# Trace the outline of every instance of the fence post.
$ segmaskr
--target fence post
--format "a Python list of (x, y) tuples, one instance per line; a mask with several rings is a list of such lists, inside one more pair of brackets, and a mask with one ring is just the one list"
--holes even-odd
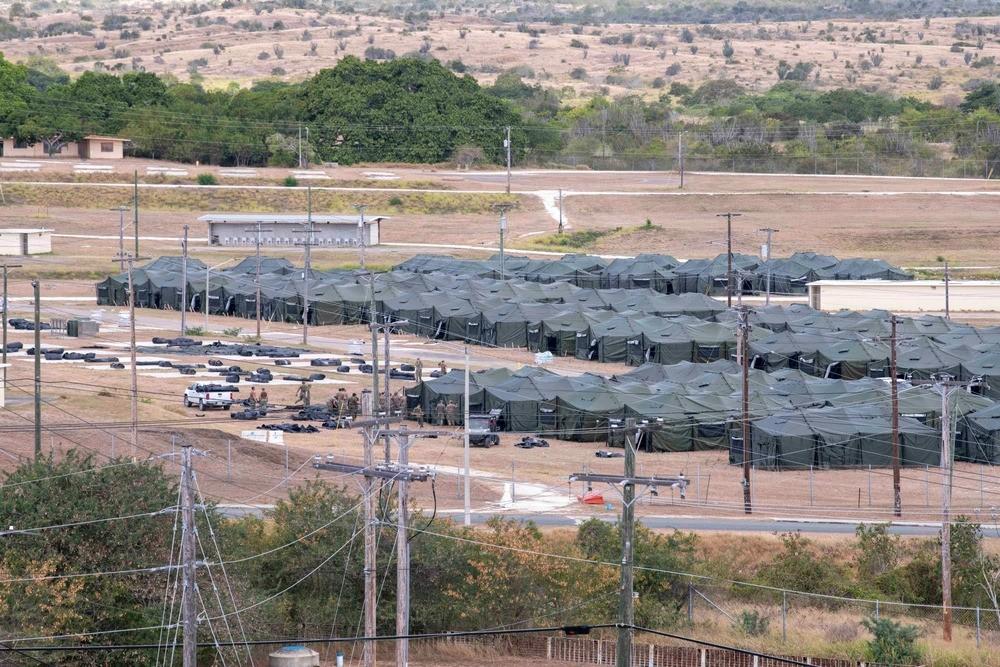
[(546, 658), (551, 661), (552, 658), (552, 637), (550, 636), (546, 638)]
[(880, 617), (880, 602), (877, 598), (875, 601), (875, 609), (874, 614), (877, 621)]
[(654, 667), (654, 654), (655, 646), (652, 644), (649, 645), (648, 663), (648, 667)]
[(688, 585), (688, 619), (689, 623), (693, 623), (694, 605), (693, 591), (693, 587), (690, 582)]
[(787, 592), (782, 590), (782, 606), (781, 610), (782, 614), (782, 641), (783, 643), (787, 642)]
[(980, 648), (981, 640), (981, 612), (980, 607), (977, 606), (976, 611), (976, 646), (978, 650)]
[(700, 667), (707, 667), (707, 650), (703, 648), (699, 649), (700, 655)]

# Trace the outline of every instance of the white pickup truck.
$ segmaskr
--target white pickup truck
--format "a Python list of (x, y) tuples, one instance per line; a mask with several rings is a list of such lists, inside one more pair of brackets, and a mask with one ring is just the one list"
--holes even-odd
[(231, 385), (204, 383), (195, 383), (186, 388), (184, 395), (184, 407), (191, 407), (196, 406), (202, 410), (209, 407), (220, 407), (226, 410), (230, 410), (232, 404), (238, 402), (235, 396), (239, 391), (238, 387)]

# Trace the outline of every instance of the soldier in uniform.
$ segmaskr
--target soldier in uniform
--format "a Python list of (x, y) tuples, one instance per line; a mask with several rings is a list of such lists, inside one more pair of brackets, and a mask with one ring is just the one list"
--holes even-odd
[(266, 388), (262, 388), (259, 401), (259, 408), (258, 408), (260, 412), (266, 412), (268, 405), (268, 396)]
[(447, 421), (447, 426), (457, 426), (457, 404), (453, 400), (449, 400), (445, 408)]
[(400, 392), (397, 392), (391, 395), (390, 404), (392, 415), (402, 415), (404, 408), (404, 400)]
[(417, 358), (414, 364), (414, 376), (417, 382), (422, 381), (423, 365), (421, 359)]
[(438, 369), (442, 375), (444, 375), (448, 373), (447, 367), (445, 361), (443, 361), (443, 360), (439, 362)]
[(417, 421), (419, 427), (423, 428), (424, 424), (424, 414), (422, 409), (419, 403), (412, 411), (411, 415), (413, 420)]
[(335, 398), (337, 413), (338, 417), (343, 417), (347, 413), (348, 405), (347, 395), (345, 388), (341, 387), (336, 393)]
[(300, 385), (296, 393), (296, 398), (297, 402), (301, 403), (302, 407), (306, 408), (310, 406), (310, 387), (307, 381), (303, 380)]
[(351, 397), (347, 400), (347, 404), (349, 413), (352, 418), (357, 418), (360, 413), (360, 400), (356, 393), (352, 393)]
[(257, 390), (256, 386), (252, 386), (250, 394), (247, 400), (249, 408), (252, 409), (256, 409), (258, 402)]
[(435, 424), (439, 426), (443, 426), (445, 422), (445, 402), (443, 398), (436, 403), (434, 410)]

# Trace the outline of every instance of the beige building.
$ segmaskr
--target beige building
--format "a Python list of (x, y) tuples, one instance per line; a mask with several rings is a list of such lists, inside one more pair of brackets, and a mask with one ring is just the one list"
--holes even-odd
[(40, 228), (33, 229), (15, 228), (0, 229), (0, 256), (21, 256), (50, 253), (52, 251), (51, 238), (52, 230)]
[[(880, 309), (899, 312), (943, 312), (945, 308), (945, 286), (943, 280), (888, 281), (884, 280), (822, 280), (808, 284), (809, 302), (812, 307), (823, 311)], [(982, 281), (950, 280), (948, 288), (949, 308), (951, 312), (1000, 312), (1000, 281)]]
[[(87, 135), (83, 140), (76, 142), (69, 142), (56, 151), (52, 157), (69, 158), (100, 159), (122, 159), (124, 155), (124, 144), (129, 140), (122, 138), (97, 135)], [(18, 141), (13, 138), (9, 137), (3, 140), (2, 157), (11, 158), (18, 158), (41, 159), (50, 157), (41, 142), (32, 144)]]

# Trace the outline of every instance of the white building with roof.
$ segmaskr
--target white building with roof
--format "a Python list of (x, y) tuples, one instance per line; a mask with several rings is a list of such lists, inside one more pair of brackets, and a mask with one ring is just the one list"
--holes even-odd
[[(237, 247), (255, 246), (258, 224), (260, 228), (261, 245), (283, 247), (292, 246), (305, 240), (305, 229), (310, 219), (306, 214), (234, 213), (214, 213), (201, 216), (198, 220), (207, 223), (207, 235), (211, 245)], [(315, 245), (319, 247), (356, 247), (361, 245), (372, 246), (380, 243), (380, 223), (388, 218), (384, 216), (365, 216), (363, 224), (361, 216), (333, 215), (312, 215)]]

